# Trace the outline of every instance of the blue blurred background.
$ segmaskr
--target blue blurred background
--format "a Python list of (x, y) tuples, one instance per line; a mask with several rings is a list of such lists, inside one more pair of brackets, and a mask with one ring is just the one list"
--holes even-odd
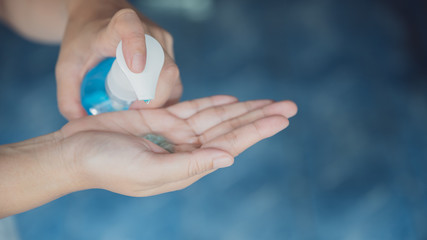
[[(177, 64), (180, 68), (184, 89), (184, 100), (218, 94), (232, 94), (243, 100), (262, 98), (292, 99), (299, 105), (299, 112), (285, 131), (256, 145), (238, 157), (234, 166), (206, 177), (185, 190), (146, 198), (131, 198), (100, 190), (91, 190), (70, 194), (43, 206), (16, 216), (15, 221), (21, 239), (326, 239), (427, 239), (427, 5), (425, 1), (373, 0), (344, 1), (282, 0), (144, 0), (134, 1), (135, 6), (174, 35)], [(59, 47), (29, 43), (5, 27), (0, 25), (0, 144), (11, 143), (55, 131), (66, 123), (57, 110), (54, 69)]]

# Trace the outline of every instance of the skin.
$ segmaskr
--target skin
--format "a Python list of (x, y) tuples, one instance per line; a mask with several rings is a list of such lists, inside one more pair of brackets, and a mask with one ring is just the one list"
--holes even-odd
[[(204, 176), (217, 170), (232, 165), (236, 156), (259, 141), (272, 136), (287, 127), (289, 123), (288, 119), (296, 114), (297, 108), (293, 102), (288, 101), (274, 102), (270, 100), (261, 100), (242, 102), (231, 96), (214, 96), (180, 103), (166, 108), (143, 110), (134, 110), (108, 113), (86, 117), (71, 121), (58, 131), (50, 134), (18, 143), (0, 146), (0, 218), (28, 210), (72, 192), (86, 189), (99, 188), (125, 195), (138, 197), (149, 196), (182, 189), (192, 184)], [(170, 153), (142, 137), (150, 133), (162, 135), (174, 146), (174, 152)]]
[(21, 35), (29, 39), (45, 43), (62, 43), (56, 67), (57, 94), (59, 110), (68, 120), (80, 118), (87, 115), (81, 104), (80, 97), (80, 89), (83, 78), (87, 72), (106, 57), (114, 57), (116, 48), (119, 42), (122, 41), (125, 61), (132, 72), (142, 72), (145, 67), (146, 52), (145, 43), (145, 34), (149, 34), (159, 41), (165, 51), (165, 61), (160, 75), (154, 101), (153, 99), (148, 106), (143, 101), (134, 103), (136, 108), (157, 108), (163, 106), (168, 106), (178, 101), (182, 94), (182, 86), (178, 68), (174, 60), (173, 41), (172, 35), (147, 18), (126, 1), (122, 0), (36, 0), (1, 0), (0, 19)]

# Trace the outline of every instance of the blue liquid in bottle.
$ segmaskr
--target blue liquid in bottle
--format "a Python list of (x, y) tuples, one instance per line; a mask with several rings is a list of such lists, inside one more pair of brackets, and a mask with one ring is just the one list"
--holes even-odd
[(82, 104), (87, 113), (91, 115), (96, 115), (100, 113), (107, 112), (117, 111), (122, 110), (127, 110), (130, 106), (127, 104), (119, 103), (111, 99), (106, 89), (106, 82), (107, 76), (111, 68), (115, 58), (107, 58), (101, 62), (95, 67), (88, 72), (84, 78), (82, 83), (81, 94), (81, 98)]

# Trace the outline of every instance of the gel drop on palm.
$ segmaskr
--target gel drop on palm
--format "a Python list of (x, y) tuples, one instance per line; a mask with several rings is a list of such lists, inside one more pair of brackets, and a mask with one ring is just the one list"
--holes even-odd
[(87, 73), (82, 83), (81, 97), (82, 105), (89, 114), (94, 115), (105, 112), (127, 110), (132, 102), (136, 100), (142, 100), (148, 103), (154, 99), (158, 80), (164, 61), (164, 52), (159, 42), (149, 35), (145, 35), (146, 45), (146, 65), (144, 70), (140, 73), (134, 73), (128, 68), (123, 55), (122, 46), (122, 42), (119, 43), (116, 52), (116, 58), (108, 58), (101, 62), (94, 68)]

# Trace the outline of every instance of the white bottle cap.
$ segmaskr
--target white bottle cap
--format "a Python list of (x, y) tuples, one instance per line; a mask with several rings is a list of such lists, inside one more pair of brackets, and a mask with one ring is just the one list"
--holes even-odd
[(122, 42), (119, 43), (116, 50), (116, 59), (113, 64), (107, 77), (106, 85), (107, 91), (112, 99), (113, 100), (129, 104), (136, 100), (150, 100), (154, 99), (158, 80), (164, 61), (164, 55), (163, 48), (157, 40), (147, 34), (145, 35), (146, 45), (146, 64), (144, 70), (140, 73), (133, 73), (127, 66), (123, 53), (122, 46)]

